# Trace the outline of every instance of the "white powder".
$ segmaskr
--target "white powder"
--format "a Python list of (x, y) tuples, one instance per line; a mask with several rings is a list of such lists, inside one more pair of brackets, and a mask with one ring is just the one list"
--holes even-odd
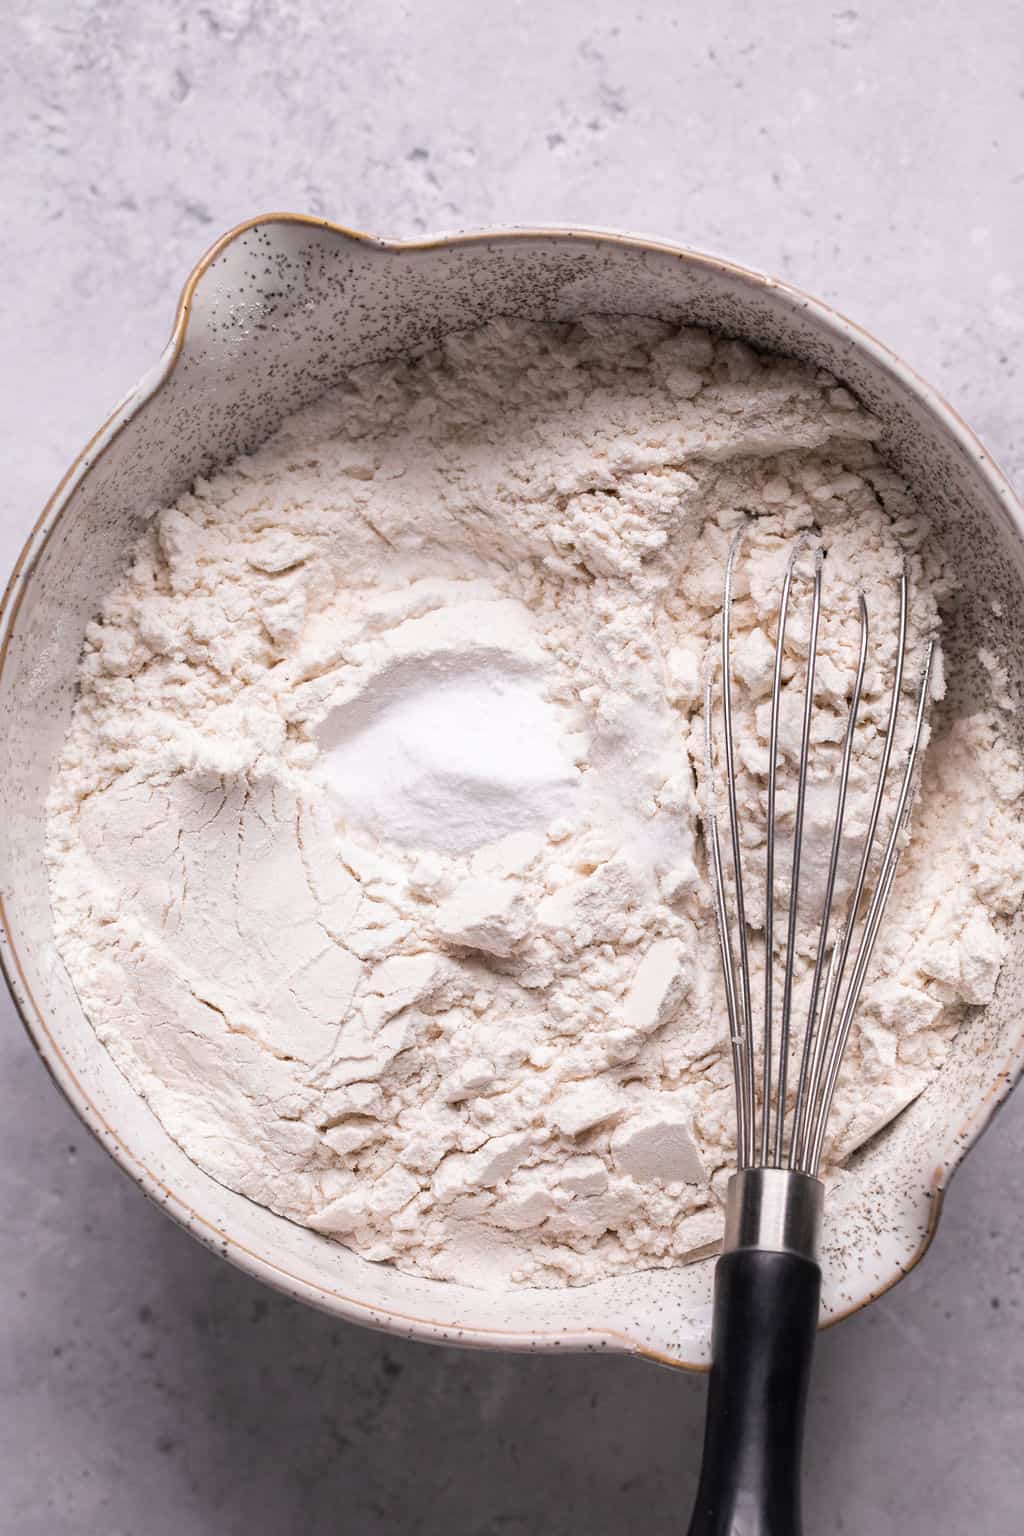
[(405, 622), (372, 652), (376, 666), (364, 673), (349, 702), (333, 709), (319, 732), (326, 780), (344, 820), (405, 847), (464, 853), (523, 828), (543, 832), (552, 821), (573, 811), (579, 779), (558, 709), (544, 697), (543, 652), (534, 644), (527, 610), (514, 602), (472, 601)]
[[(724, 1003), (695, 808), (702, 761), (701, 674), (719, 628), (723, 563), (735, 527), (752, 521), (736, 587), (737, 723), (751, 918), (759, 923), (770, 673), (780, 572), (796, 534), (810, 528), (828, 551), (805, 877), (808, 911), (823, 877), (839, 742), (856, 656), (856, 590), (865, 589), (873, 632), (847, 818), (853, 852), (867, 813), (892, 667), (896, 577), (906, 555), (913, 590), (907, 699), (953, 578), (901, 482), (876, 457), (872, 421), (831, 378), (700, 333), (650, 321), (593, 319), (572, 327), (497, 322), (417, 359), (361, 368), (272, 439), (157, 515), (87, 636), (78, 704), (50, 799), (49, 854), (60, 951), (99, 1037), (186, 1152), (223, 1183), (374, 1258), (429, 1276), (486, 1285), (573, 1283), (695, 1256), (721, 1233), (720, 1190), (734, 1158), (733, 1092)], [(924, 790), (843, 1073), (827, 1156), (833, 1168), (904, 1107), (939, 1067), (965, 1007), (989, 1000), (1003, 955), (998, 923), (1024, 892), (1023, 776), (991, 715), (946, 727), (927, 749)], [(807, 614), (799, 603), (790, 632), (782, 747), (792, 754)], [(797, 968), (797, 1009), (806, 992), (815, 924), (808, 920)]]

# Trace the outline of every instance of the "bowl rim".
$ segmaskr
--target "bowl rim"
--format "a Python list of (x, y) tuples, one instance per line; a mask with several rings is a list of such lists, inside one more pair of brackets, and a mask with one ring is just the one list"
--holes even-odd
[[(266, 225), (292, 225), (322, 231), (388, 256), (487, 245), (516, 245), (547, 239), (631, 248), (677, 258), (688, 265), (731, 276), (752, 287), (777, 293), (814, 316), (825, 329), (851, 342), (909, 390), (972, 461), (1024, 544), (1024, 505), (971, 428), (945, 398), (893, 350), (841, 312), (793, 284), (726, 258), (656, 238), (585, 226), (509, 226), (436, 235), (417, 240), (387, 240), (320, 217), (272, 211), (240, 222), (217, 238), (196, 262), (183, 284), (168, 341), (152, 368), (128, 391), (74, 459), (45, 504), (25, 540), (0, 598), (0, 678), (25, 592), (75, 488), (132, 419), (154, 399), (172, 375), (183, 350), (197, 287), (220, 255), (247, 232)], [(348, 1321), (405, 1337), (467, 1347), (523, 1351), (612, 1349), (678, 1368), (704, 1372), (707, 1363), (663, 1354), (614, 1329), (513, 1330), (490, 1327), (463, 1328), (379, 1307), (308, 1280), (262, 1256), (196, 1211), (141, 1160), (107, 1121), (60, 1048), (29, 985), (0, 886), (0, 968), (25, 1031), (50, 1076), (81, 1121), (143, 1193), (207, 1248), (273, 1288)], [(922, 1260), (937, 1232), (945, 1192), (960, 1163), (987, 1127), (1024, 1072), (1024, 1040), (1019, 1040), (1001, 1061), (989, 1091), (975, 1105), (945, 1146), (955, 1151), (936, 1164), (926, 1196), (929, 1206), (928, 1222), (910, 1259), (872, 1290), (822, 1323), (827, 1328), (855, 1313), (899, 1283)]]

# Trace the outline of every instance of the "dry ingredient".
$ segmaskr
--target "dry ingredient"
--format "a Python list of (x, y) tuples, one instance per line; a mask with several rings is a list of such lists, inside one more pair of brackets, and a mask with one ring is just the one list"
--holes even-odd
[[(781, 566), (801, 529), (828, 551), (808, 832), (810, 860), (826, 858), (836, 758), (855, 661), (857, 590), (868, 596), (873, 634), (847, 816), (851, 839), (864, 827), (891, 675), (898, 571), (905, 558), (913, 587), (908, 689), (955, 580), (920, 511), (873, 446), (874, 422), (832, 377), (697, 331), (648, 320), (595, 317), (571, 326), (498, 321), (416, 357), (361, 367), (267, 441), (154, 516), (86, 639), (79, 698), (50, 798), (48, 851), (59, 949), (98, 1036), (188, 1155), (225, 1184), (360, 1251), (420, 1274), (481, 1285), (582, 1283), (619, 1271), (679, 1263), (716, 1241), (734, 1137), (730, 1051), (696, 807), (703, 752), (702, 677), (719, 628), (723, 563), (735, 528), (749, 522), (735, 609), (740, 794), (752, 871), (763, 845), (768, 696)], [(990, 1000), (1003, 954), (999, 923), (1024, 893), (1023, 776), (990, 711), (938, 728), (927, 750), (922, 797), (850, 1048), (826, 1155), (832, 1171), (920, 1092), (941, 1063), (965, 1007)], [(782, 750), (790, 755), (804, 622), (791, 624)], [(806, 985), (810, 943), (798, 960), (798, 1002)]]

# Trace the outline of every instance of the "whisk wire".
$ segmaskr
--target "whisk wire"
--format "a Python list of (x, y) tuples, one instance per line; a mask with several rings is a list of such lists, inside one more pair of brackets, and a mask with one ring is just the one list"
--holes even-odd
[(713, 684), (709, 676), (705, 689), (705, 720), (706, 784), (705, 818), (711, 851), (716, 924), (725, 989), (737, 1106), (738, 1144), (737, 1151), (739, 1168), (751, 1167), (753, 1160), (753, 1148), (749, 1138), (744, 1089), (746, 1078), (743, 1038), (740, 1027), (735, 970), (722, 864), (714, 774), (712, 767), (713, 745)]
[[(740, 1144), (746, 1147), (748, 1160), (752, 1162), (755, 1137), (754, 1051), (749, 954), (743, 884), (740, 827), (737, 805), (731, 681), (731, 622), (735, 568), (745, 531), (742, 526), (732, 541), (726, 567), (722, 628), (722, 692), (723, 728), (729, 821), (735, 892), (740, 972), (740, 1002), (742, 1013), (742, 1082), (737, 1084), (741, 1115)], [(749, 1165), (741, 1160), (740, 1167)]]
[[(801, 538), (786, 564), (778, 615), (771, 706), (767, 810), (764, 934), (765, 960), (761, 1123), (758, 1137), (749, 945), (743, 883), (740, 819), (738, 813), (732, 690), (732, 617), (736, 564), (744, 534), (742, 528), (731, 544), (726, 570), (721, 649), (722, 725), (738, 955), (734, 951), (719, 829), (714, 773), (713, 680), (709, 675), (705, 690), (706, 762), (705, 816), (712, 863), (715, 913), (725, 984), (736, 1093), (739, 1168), (783, 1165), (801, 870), (823, 586), (823, 550), (815, 550), (813, 577), (800, 570), (798, 561), (807, 539)], [(830, 851), (788, 1147), (788, 1169), (815, 1176), (820, 1164), (826, 1129), (849, 1035), (893, 882), (912, 807), (912, 790), (928, 695), (933, 646), (928, 645), (918, 694), (913, 735), (873, 894), (868, 902), (850, 981), (844, 992), (843, 983), (861, 913), (894, 746), (906, 655), (908, 580), (905, 568), (900, 576), (898, 629), (892, 690), (872, 806), (846, 916), (834, 942), (829, 946), (854, 745), (867, 665), (869, 632), (867, 604), (862, 593), (858, 600), (860, 643), (844, 737)], [(782, 996), (777, 1035), (774, 1008), (774, 894), (780, 722), (786, 632), (794, 579), (811, 579), (812, 586), (806, 660)]]
[[(799, 1072), (789, 1159), (790, 1168), (799, 1168), (806, 1106), (815, 1100), (807, 1092), (812, 1061), (817, 1061), (820, 1045), (824, 1038), (824, 1030), (819, 1028), (819, 995), (826, 954), (842, 840), (844, 818), (856, 725), (862, 693), (867, 654), (869, 629), (866, 600), (861, 592), (858, 602), (860, 633), (858, 664), (845, 733), (829, 863), (815, 963), (811, 986), (806, 1029)], [(836, 975), (830, 958), (824, 1001), (827, 1005)], [(822, 1026), (828, 1015), (823, 1007), (820, 1021)], [(768, 948), (767, 971), (771, 970), (771, 952)], [(832, 958), (837, 957), (838, 949), (833, 947)]]
[[(872, 856), (878, 824), (882, 808), (897, 725), (905, 660), (908, 596), (907, 574), (904, 567), (900, 577), (896, 656), (887, 721), (871, 810), (863, 842), (858, 870), (839, 943), (833, 984), (826, 986), (826, 1001), (811, 1068), (810, 1082), (805, 1095), (807, 1104), (814, 1106), (818, 1100), (827, 1047), (831, 1040), (842, 983), (852, 944)], [(802, 1136), (798, 1151), (798, 1167), (807, 1167), (807, 1149)]]
[(914, 782), (914, 770), (919, 748), (928, 696), (934, 643), (928, 642), (918, 693), (913, 733), (894, 815), (875, 890), (870, 903), (850, 985), (842, 1009), (839, 1028), (832, 1046), (815, 1124), (810, 1160), (812, 1173), (817, 1170), (840, 1071), (853, 1020), (894, 880), (901, 852), (901, 840), (908, 826), (912, 804), (911, 795)]
[[(774, 953), (774, 898), (775, 830), (779, 723), (785, 636), (790, 596), (796, 558), (803, 544), (799, 544), (787, 560), (778, 615), (771, 705), (767, 813), (765, 907), (765, 954), (769, 957)], [(764, 985), (762, 1124), (760, 1151), (760, 1165), (767, 1165), (771, 1138), (771, 1113), (773, 1050), (773, 966), (766, 962)]]
[[(794, 826), (785, 966), (780, 1032), (778, 1084), (776, 1094), (775, 1134), (772, 1166), (781, 1167), (782, 1163), (793, 982), (795, 962), (802, 846), (820, 613), (823, 557), (820, 548), (816, 551), (813, 581), (812, 609), (806, 667), (804, 704)], [(770, 950), (766, 956), (766, 974), (774, 962)], [(767, 1118), (768, 1105), (763, 1109)]]

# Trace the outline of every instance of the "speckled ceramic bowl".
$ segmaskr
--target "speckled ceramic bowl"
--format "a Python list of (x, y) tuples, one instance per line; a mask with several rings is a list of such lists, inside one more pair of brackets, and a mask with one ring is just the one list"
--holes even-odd
[[(73, 463), (29, 539), (8, 588), (0, 617), (0, 957), (19, 1010), (47, 1068), (80, 1116), (130, 1176), (198, 1239), (266, 1282), (347, 1319), (415, 1337), (497, 1348), (614, 1350), (696, 1368), (707, 1358), (712, 1261), (564, 1290), (496, 1294), (416, 1279), (375, 1264), (232, 1193), (186, 1159), (97, 1042), (55, 951), (42, 847), (46, 788), (71, 710), (84, 628), (117, 575), (148, 511), (177, 497), (197, 475), (255, 445), (291, 410), (333, 384), (341, 370), (501, 314), (566, 320), (593, 311), (640, 313), (707, 325), (812, 361), (840, 376), (883, 422), (885, 450), (909, 479), (956, 556), (965, 585), (947, 639), (958, 698), (977, 701), (988, 689), (975, 652), (983, 642), (999, 655), (1019, 684), (1024, 650), (1024, 515), (1003, 478), (949, 407), (878, 342), (821, 304), (786, 285), (707, 256), (619, 236), (555, 231), (496, 233), (393, 246), (317, 221), (275, 214), (243, 225), (218, 241), (187, 280), (169, 345), (160, 359)], [(827, 1210), (823, 1322), (840, 1318), (891, 1286), (921, 1257), (932, 1237), (950, 1174), (1013, 1084), (1022, 1064), (1021, 996), (1024, 946), (1015, 943), (994, 1004), (970, 1017), (941, 1073), (921, 1098), (862, 1153)]]

